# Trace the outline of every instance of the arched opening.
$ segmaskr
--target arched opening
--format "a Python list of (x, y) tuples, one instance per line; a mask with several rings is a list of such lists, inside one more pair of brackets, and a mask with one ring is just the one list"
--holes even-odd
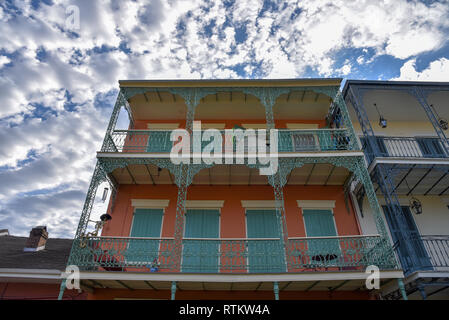
[(276, 125), (277, 128), (300, 129), (316, 129), (324, 127), (326, 123), (325, 119), (328, 113), (332, 99), (324, 94), (308, 90), (293, 90), (288, 93), (284, 93), (277, 98), (276, 103), (273, 108), (273, 114)]
[(194, 117), (196, 121), (201, 121), (204, 128), (231, 129), (236, 126), (246, 128), (263, 128), (266, 122), (265, 109), (258, 98), (250, 94), (245, 93), (241, 91), (223, 91), (208, 95), (202, 99), (196, 108)]
[(161, 90), (162, 91), (149, 91), (135, 95), (129, 99), (129, 104), (134, 120), (134, 128), (142, 130), (163, 128), (169, 124), (178, 124), (180, 128), (185, 126), (187, 107), (184, 100), (180, 95)]

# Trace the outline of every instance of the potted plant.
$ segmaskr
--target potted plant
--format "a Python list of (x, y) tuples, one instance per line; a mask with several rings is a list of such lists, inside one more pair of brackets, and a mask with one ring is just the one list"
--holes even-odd
[(149, 264), (150, 272), (156, 272), (160, 269), (159, 268), (160, 265), (157, 259), (156, 257), (150, 265)]

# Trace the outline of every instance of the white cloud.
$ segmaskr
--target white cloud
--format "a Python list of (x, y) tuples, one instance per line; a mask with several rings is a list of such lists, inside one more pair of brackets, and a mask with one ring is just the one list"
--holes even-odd
[(431, 62), (428, 67), (420, 72), (416, 71), (416, 65), (415, 67), (416, 60), (414, 59), (408, 61), (404, 63), (400, 70), (400, 76), (391, 80), (419, 81), (438, 81), (449, 82), (449, 59), (445, 58), (441, 58), (441, 59)]
[(10, 63), (11, 61), (8, 57), (1, 55), (0, 56), (0, 68), (1, 68), (6, 64)]

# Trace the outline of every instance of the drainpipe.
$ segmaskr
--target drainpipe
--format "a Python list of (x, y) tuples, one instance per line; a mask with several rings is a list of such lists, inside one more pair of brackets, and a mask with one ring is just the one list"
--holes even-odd
[(273, 282), (273, 287), (275, 298), (275, 300), (279, 300), (279, 289), (278, 282)]
[(176, 281), (172, 281), (171, 288), (171, 300), (175, 300), (176, 286)]
[(407, 294), (405, 288), (404, 284), (403, 279), (397, 279), (399, 288), (402, 296), (403, 300), (408, 300)]
[(58, 300), (62, 300), (63, 296), (66, 286), (66, 279), (64, 279), (61, 284), (60, 289), (60, 291), (58, 296)]

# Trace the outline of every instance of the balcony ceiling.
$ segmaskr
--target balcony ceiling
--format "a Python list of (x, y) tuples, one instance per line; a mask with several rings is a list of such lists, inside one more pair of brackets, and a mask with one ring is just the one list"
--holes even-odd
[[(403, 91), (383, 90), (372, 90), (365, 93), (363, 101), (364, 106), (370, 120), (376, 122), (378, 121), (379, 116), (373, 104), (376, 103), (380, 113), (387, 119), (390, 121), (428, 121), (428, 118), (424, 110), (415, 97)], [(449, 120), (449, 92), (445, 91), (441, 91), (437, 92), (434, 92), (429, 95), (427, 100), (429, 104), (433, 104), (439, 116)], [(353, 107), (349, 107), (351, 118), (354, 122), (357, 119)]]
[[(416, 165), (409, 164), (405, 165), (396, 165), (394, 168), (398, 169), (393, 176), (393, 180), (395, 191), (398, 195), (430, 195), (449, 195), (449, 166)], [(374, 183), (374, 187), (376, 188), (378, 193), (380, 193), (380, 189), (376, 183)], [(391, 163), (390, 168), (395, 166)]]
[[(210, 95), (202, 99), (196, 110), (195, 119), (200, 120), (210, 119), (221, 120), (243, 119), (248, 120), (254, 119), (261, 120), (265, 119), (265, 111), (258, 98), (241, 92), (223, 92)], [(165, 91), (158, 92), (149, 92), (137, 95), (130, 99), (130, 104), (134, 118), (134, 120), (184, 120), (186, 116), (186, 107), (184, 101), (179, 95), (175, 95)], [(307, 120), (324, 119), (329, 109), (330, 103), (330, 98), (325, 95), (315, 93), (311, 91), (297, 91), (290, 94), (284, 94), (279, 97), (274, 108), (274, 113), (275, 119), (303, 119)]]
[[(251, 169), (243, 165), (218, 165), (208, 169), (204, 169), (197, 174), (193, 180), (193, 185), (268, 185), (267, 177), (259, 175), (259, 169)], [(336, 167), (330, 164), (307, 164), (299, 168), (294, 169), (288, 177), (288, 185), (343, 185), (350, 173), (347, 169), (340, 167)], [(115, 169), (111, 174), (117, 182), (121, 184), (152, 184), (156, 185), (163, 184), (174, 184), (174, 176), (166, 169), (159, 170), (155, 165), (129, 165), (128, 167)]]
[[(279, 281), (279, 288), (280, 292), (287, 291), (302, 291), (306, 292), (311, 291), (355, 291), (353, 290), (363, 291), (367, 290), (365, 284), (365, 279), (360, 279), (356, 280), (333, 280), (329, 281), (325, 280), (319, 281)], [(273, 292), (273, 283), (270, 281), (263, 282), (259, 281), (255, 282), (243, 282), (239, 281), (231, 282), (191, 281), (177, 281), (177, 292), (184, 290), (213, 291), (268, 291)], [(155, 281), (149, 280), (145, 281), (131, 280), (95, 280), (84, 279), (81, 282), (81, 287), (94, 288), (126, 289), (131, 290), (171, 290), (171, 281)], [(390, 280), (388, 279), (381, 279), (381, 287)]]

